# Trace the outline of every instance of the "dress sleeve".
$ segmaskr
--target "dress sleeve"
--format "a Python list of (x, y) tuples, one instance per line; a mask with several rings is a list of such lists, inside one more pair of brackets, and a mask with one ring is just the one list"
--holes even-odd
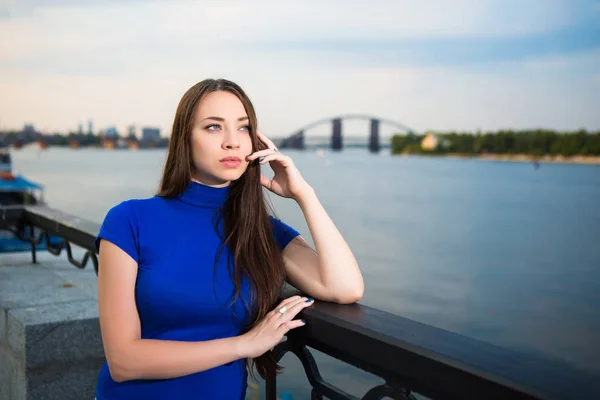
[(271, 223), (276, 242), (281, 251), (285, 248), (291, 240), (300, 235), (300, 233), (290, 226), (278, 219), (272, 216), (269, 216)]
[(124, 201), (109, 210), (102, 224), (99, 232), (95, 240), (96, 249), (99, 253), (100, 244), (100, 240), (104, 239), (111, 242), (123, 250), (137, 262), (139, 262), (138, 228), (135, 216), (132, 211), (131, 205), (129, 201)]

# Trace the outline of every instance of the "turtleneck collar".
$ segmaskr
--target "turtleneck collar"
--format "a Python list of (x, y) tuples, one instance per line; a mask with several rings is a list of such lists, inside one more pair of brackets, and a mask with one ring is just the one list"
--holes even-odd
[(192, 181), (190, 181), (189, 185), (183, 193), (178, 197), (180, 201), (196, 206), (215, 208), (221, 207), (224, 203), (229, 190), (229, 186), (223, 187), (212, 187)]

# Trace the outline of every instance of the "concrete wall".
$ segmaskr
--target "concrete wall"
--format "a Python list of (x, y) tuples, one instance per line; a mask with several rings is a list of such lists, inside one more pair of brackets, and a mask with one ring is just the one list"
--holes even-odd
[(29, 253), (0, 254), (0, 400), (70, 400), (93, 399), (97, 376), (104, 357), (98, 320), (96, 289), (96, 277), (90, 264), (85, 270), (79, 270), (69, 264), (64, 253), (59, 257), (44, 253), (38, 254), (38, 265), (32, 264)]

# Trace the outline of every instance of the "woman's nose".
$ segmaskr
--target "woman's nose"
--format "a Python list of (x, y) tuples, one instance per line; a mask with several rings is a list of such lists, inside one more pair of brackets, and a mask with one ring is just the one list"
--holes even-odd
[(240, 145), (238, 137), (236, 133), (226, 133), (224, 137), (223, 143), (222, 147), (227, 150), (236, 149), (240, 147)]

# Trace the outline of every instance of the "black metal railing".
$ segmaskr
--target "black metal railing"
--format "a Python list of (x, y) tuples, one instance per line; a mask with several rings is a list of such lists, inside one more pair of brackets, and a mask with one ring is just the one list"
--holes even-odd
[[(434, 399), (600, 399), (600, 383), (596, 377), (555, 360), (503, 348), (359, 304), (341, 305), (317, 301), (313, 306), (303, 311), (300, 316), (308, 322), (304, 327), (291, 331), (286, 340), (275, 347), (274, 352), (277, 361), (290, 352), (300, 359), (312, 389), (311, 399), (328, 398), (334, 400), (358, 398), (324, 381), (311, 351), (313, 349), (382, 378), (385, 383), (369, 390), (360, 398), (370, 400), (387, 398), (398, 399), (413, 399), (415, 393)], [(9, 230), (32, 244), (32, 256), (35, 263), (35, 244), (54, 235), (62, 238), (62, 246), (51, 246), (52, 252), (58, 256), (64, 247), (70, 262), (79, 268), (84, 268), (90, 259), (97, 273), (98, 264), (94, 241), (101, 225), (43, 206), (0, 207), (0, 230)], [(266, 400), (276, 400), (276, 376), (270, 376), (266, 383)], [(82, 260), (73, 260), (70, 245), (76, 245), (87, 250)], [(23, 234), (28, 231), (39, 231), (37, 236)], [(288, 290), (283, 297), (294, 294)]]
[[(306, 320), (306, 326), (290, 332), (287, 341), (280, 344), (274, 350), (277, 361), (288, 351), (300, 359), (312, 388), (312, 399), (381, 399), (385, 398), (402, 399), (412, 398), (414, 393), (434, 399), (600, 399), (600, 380), (592, 375), (575, 369), (560, 361), (510, 350), (363, 305), (339, 305), (317, 301), (313, 306), (303, 311), (302, 318)], [(370, 390), (362, 397), (355, 397), (323, 381), (309, 348), (317, 350), (336, 359), (382, 378), (386, 383)], [(267, 381), (268, 400), (275, 400), (276, 380), (272, 375)]]
[[(43, 243), (47, 251), (58, 256), (65, 250), (70, 263), (76, 267), (83, 269), (91, 259), (96, 275), (98, 270), (98, 261), (94, 244), (95, 238), (100, 228), (99, 224), (73, 216), (45, 206), (0, 206), (0, 230), (12, 232), (14, 236), (31, 245), (32, 262), (36, 263), (38, 247)], [(72, 244), (78, 246), (86, 250), (81, 260), (77, 260), (73, 256)]]

